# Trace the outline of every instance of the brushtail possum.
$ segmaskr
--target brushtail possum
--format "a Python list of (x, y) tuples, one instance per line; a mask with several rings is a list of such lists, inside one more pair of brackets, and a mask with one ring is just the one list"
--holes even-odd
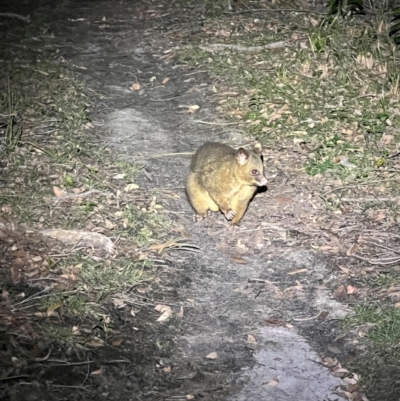
[(199, 218), (206, 217), (208, 210), (215, 211), (221, 210), (227, 219), (232, 221), (232, 224), (238, 224), (245, 212), (258, 187), (268, 184), (264, 174), (261, 156), (262, 149), (260, 144), (256, 145), (253, 150), (249, 151), (242, 148), (236, 150), (224, 144), (212, 142), (207, 142), (199, 148), (192, 158), (190, 169), (186, 182), (186, 190), (189, 201)]

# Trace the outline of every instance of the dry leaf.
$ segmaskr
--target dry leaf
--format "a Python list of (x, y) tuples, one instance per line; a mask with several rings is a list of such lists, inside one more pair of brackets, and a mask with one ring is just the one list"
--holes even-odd
[(81, 335), (81, 333), (78, 327), (79, 326), (73, 326), (72, 329), (72, 335), (77, 336)]
[(289, 275), (293, 275), (306, 272), (309, 270), (304, 268), (302, 269), (300, 269), (292, 271), (287, 273)]
[(296, 201), (292, 198), (288, 197), (275, 197), (274, 200), (275, 201), (278, 203), (292, 203)]
[(112, 301), (115, 307), (117, 308), (121, 308), (125, 306), (125, 301), (122, 299), (116, 298), (112, 298)]
[(249, 262), (240, 256), (236, 255), (234, 255), (233, 257), (232, 255), (232, 260), (238, 264), (246, 264)]
[(66, 193), (59, 188), (60, 187), (54, 186), (53, 187), (53, 191), (56, 197), (58, 198), (62, 198), (65, 194)]
[(104, 346), (104, 341), (100, 338), (96, 337), (92, 337), (89, 341), (84, 344), (91, 347), (100, 347)]
[(166, 305), (158, 304), (160, 305), (156, 305), (154, 309), (160, 313), (161, 313), (161, 316), (156, 320), (161, 323), (167, 321), (171, 318), (172, 314), (172, 308)]
[(105, 226), (106, 228), (111, 230), (112, 229), (116, 226), (114, 223), (107, 219), (105, 221)]
[(346, 288), (346, 293), (349, 295), (354, 293), (357, 292), (357, 288), (350, 285), (349, 284)]
[(186, 399), (189, 400), (194, 400), (195, 398), (195, 396), (191, 394), (190, 395), (186, 395)]
[(347, 268), (343, 266), (338, 266), (340, 270), (342, 270), (345, 274), (349, 274), (350, 270), (350, 268)]
[(137, 189), (139, 189), (139, 185), (138, 185), (134, 183), (131, 183), (129, 184), (124, 187), (124, 191), (127, 192)]
[(177, 318), (183, 318), (184, 312), (183, 308), (181, 305), (180, 310), (176, 315)]
[(162, 84), (166, 85), (165, 84), (171, 79), (168, 77), (167, 77), (162, 80)]
[(166, 366), (168, 367), (165, 367), (162, 369), (163, 373), (169, 374), (169, 372), (170, 374), (172, 369), (171, 366)]
[(124, 179), (126, 175), (125, 173), (122, 173), (118, 174), (111, 178), (118, 180)]
[(344, 285), (340, 285), (340, 286), (336, 288), (333, 294), (335, 299), (341, 300), (345, 300), (346, 298), (346, 291)]
[(104, 373), (103, 368), (101, 368), (95, 371), (91, 372), (91, 375), (102, 375)]
[(332, 353), (339, 354), (343, 352), (337, 347), (333, 346), (328, 346), (328, 348)]
[(274, 377), (272, 381), (271, 379), (271, 381), (267, 383), (262, 383), (272, 387), (277, 386), (275, 385), (279, 384), (279, 379), (276, 377)]
[(112, 341), (112, 346), (117, 347), (118, 347), (123, 343), (123, 339), (119, 338), (121, 339), (116, 339)]
[(394, 136), (389, 134), (384, 134), (381, 138), (381, 143), (387, 145), (391, 143), (394, 139)]
[(251, 334), (248, 334), (247, 337), (247, 342), (251, 343), (252, 344), (257, 344), (256, 338)]
[(136, 91), (140, 90), (141, 87), (139, 83), (133, 83), (130, 88), (131, 91)]
[(218, 359), (218, 353), (216, 352), (212, 352), (210, 353), (205, 357), (208, 359), (214, 359), (212, 360)]
[(188, 108), (188, 113), (193, 114), (197, 112), (200, 108), (200, 106), (196, 105), (190, 105)]

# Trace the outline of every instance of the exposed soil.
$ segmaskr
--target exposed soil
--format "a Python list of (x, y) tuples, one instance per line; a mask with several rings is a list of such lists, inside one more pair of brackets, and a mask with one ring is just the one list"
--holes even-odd
[[(181, 228), (182, 235), (199, 248), (199, 252), (172, 251), (164, 258), (157, 283), (152, 284), (152, 296), (144, 298), (134, 291), (126, 297), (141, 303), (141, 310), (133, 317), (128, 308), (119, 310), (109, 303), (107, 310), (112, 317), (123, 343), (118, 347), (110, 345), (80, 352), (60, 348), (54, 350), (51, 361), (32, 362), (27, 368), (26, 378), (15, 379), (15, 385), (6, 387), (0, 398), (14, 400), (182, 400), (189, 399), (214, 400), (339, 400), (340, 380), (329, 375), (318, 356), (345, 359), (350, 356), (339, 337), (335, 320), (346, 315), (346, 307), (332, 299), (332, 289), (337, 287), (336, 263), (299, 245), (302, 233), (293, 233), (293, 244), (270, 237), (269, 232), (279, 230), (274, 213), (280, 206), (295, 218), (300, 203), (276, 204), (274, 197), (296, 192), (295, 183), (275, 177), (267, 191), (257, 194), (239, 228), (231, 229), (221, 214), (214, 215), (204, 224), (195, 224), (183, 187), (191, 152), (207, 140), (224, 141), (237, 145), (243, 141), (240, 133), (223, 125), (208, 125), (197, 122), (217, 120), (211, 95), (213, 83), (205, 71), (191, 70), (180, 64), (174, 54), (174, 48), (186, 46), (177, 32), (184, 30), (189, 35), (195, 35), (202, 21), (202, 3), (184, 7), (177, 2), (102, 1), (77, 1), (69, 0), (43, 6), (39, 10), (54, 19), (52, 46), (58, 49), (68, 68), (79, 74), (99, 96), (90, 113), (97, 130), (94, 140), (114, 149), (116, 153), (145, 166), (139, 185), (155, 194), (172, 220)], [(163, 324), (154, 323), (158, 315), (153, 309), (155, 304), (171, 305), (175, 313), (184, 313)], [(272, 176), (273, 152), (265, 151), (266, 176)], [(128, 89), (137, 80), (147, 84), (139, 92)], [(200, 105), (200, 111), (193, 116), (185, 111), (189, 105)], [(302, 194), (305, 200), (311, 193), (305, 189)], [(215, 359), (206, 357), (213, 352), (218, 353)], [(168, 76), (168, 85), (160, 84)], [(316, 371), (311, 372), (309, 365), (316, 366)], [(25, 347), (22, 337), (18, 346)], [(43, 357), (38, 346), (38, 359)], [(89, 375), (101, 369), (101, 374)], [(91, 322), (81, 322), (83, 327)]]

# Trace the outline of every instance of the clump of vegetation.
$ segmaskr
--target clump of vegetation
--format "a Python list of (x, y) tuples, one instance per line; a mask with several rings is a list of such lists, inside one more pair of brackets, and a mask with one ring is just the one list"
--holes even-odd
[[(7, 220), (4, 227), (8, 230), (17, 227), (12, 245), (0, 239), (0, 252), (5, 258), (5, 265), (12, 270), (16, 260), (23, 261), (24, 268), (13, 274), (13, 282), (28, 282), (35, 290), (20, 302), (14, 304), (14, 313), (29, 311), (33, 325), (42, 333), (43, 339), (65, 343), (85, 343), (93, 333), (80, 331), (72, 325), (55, 328), (54, 319), (93, 319), (104, 322), (103, 302), (110, 302), (110, 295), (127, 293), (155, 275), (148, 248), (167, 235), (168, 221), (159, 214), (161, 207), (154, 196), (139, 188), (136, 180), (141, 168), (133, 164), (116, 158), (109, 149), (93, 144), (92, 132), (95, 127), (87, 111), (94, 95), (75, 76), (65, 68), (54, 52), (43, 50), (40, 27), (33, 39), (21, 28), (21, 47), (5, 45), (3, 51), (5, 80), (0, 82), (2, 93), (0, 100), (0, 180), (3, 190), (0, 195), (0, 208)], [(9, 282), (10, 295), (14, 286)], [(46, 232), (49, 236), (40, 242)]]

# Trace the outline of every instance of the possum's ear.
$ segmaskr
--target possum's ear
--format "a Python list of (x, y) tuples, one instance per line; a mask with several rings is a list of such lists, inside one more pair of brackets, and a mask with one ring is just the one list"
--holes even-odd
[(236, 154), (236, 160), (239, 165), (244, 165), (248, 162), (249, 158), (249, 154), (245, 149), (241, 148), (239, 148)]
[(255, 153), (261, 156), (263, 148), (262, 149), (262, 145), (261, 143), (257, 141), (254, 146), (253, 151)]

